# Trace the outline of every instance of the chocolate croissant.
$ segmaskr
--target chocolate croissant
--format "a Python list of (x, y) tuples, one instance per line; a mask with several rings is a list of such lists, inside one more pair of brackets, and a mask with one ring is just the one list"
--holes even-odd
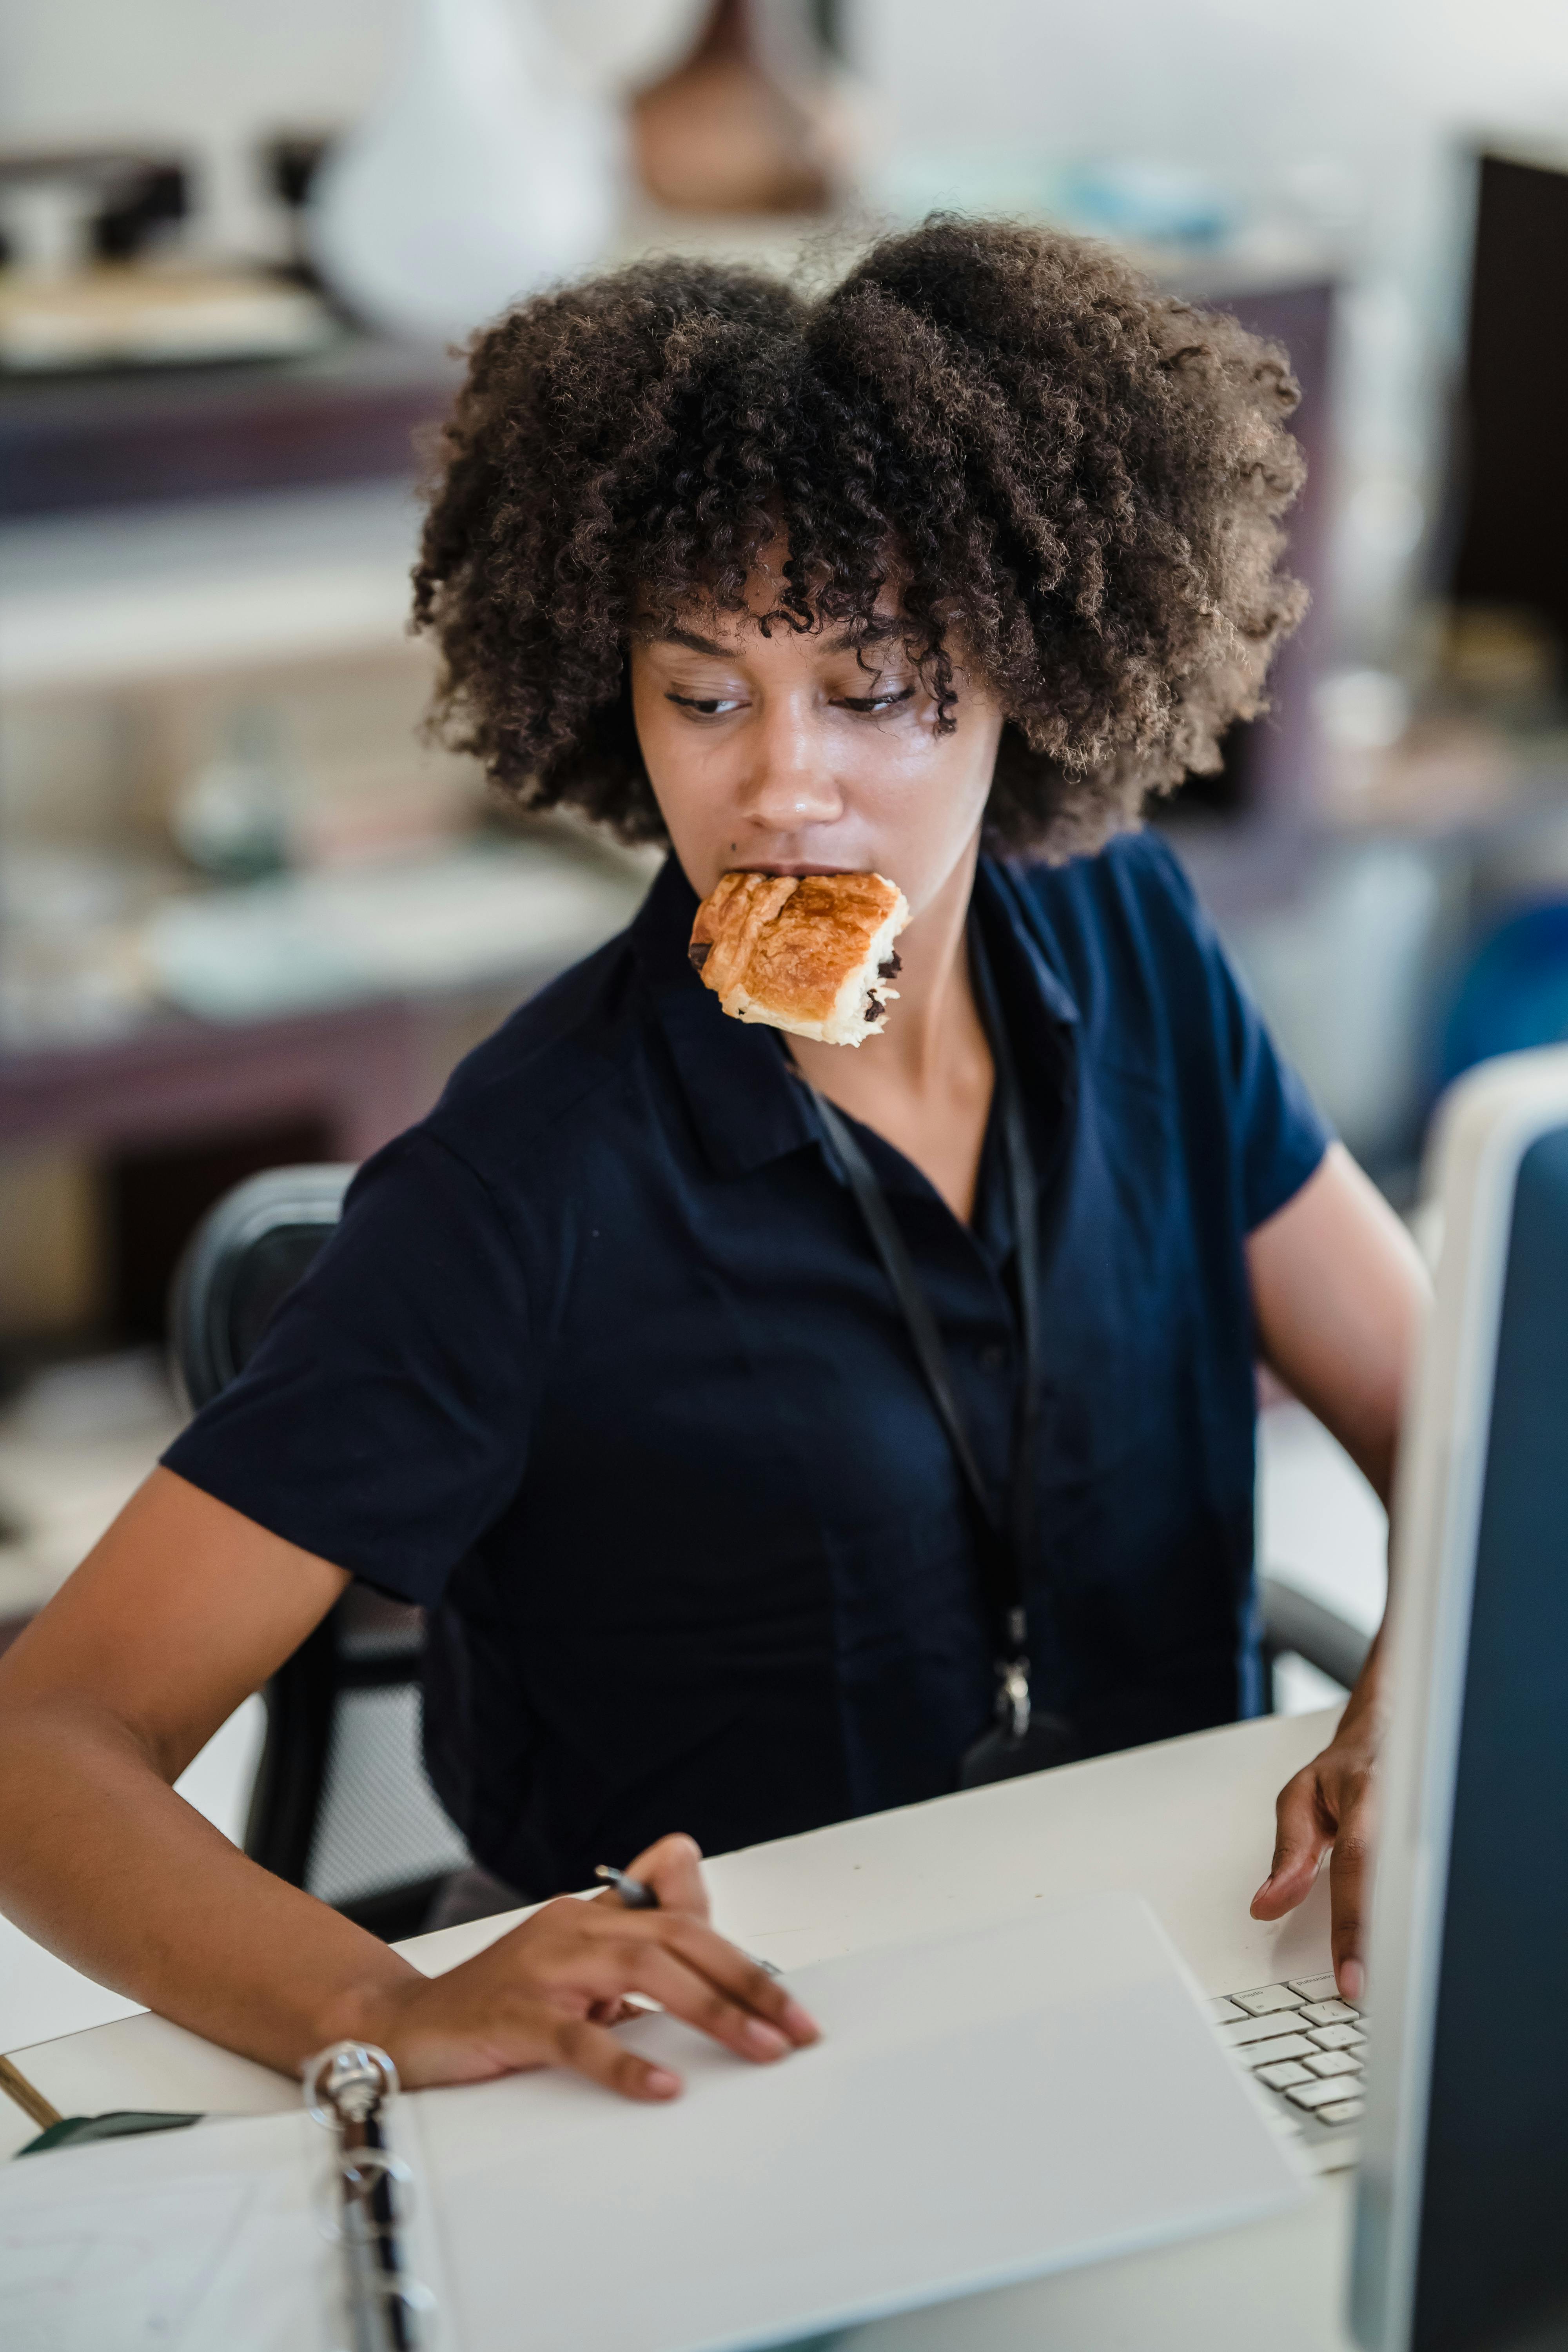
[(884, 1026), (886, 1000), (899, 993), (886, 984), (900, 968), (892, 942), (908, 920), (908, 905), (897, 886), (873, 873), (795, 877), (734, 872), (726, 874), (696, 912), (689, 954), (705, 984), (718, 995), (724, 1013), (832, 1044), (858, 1045)]

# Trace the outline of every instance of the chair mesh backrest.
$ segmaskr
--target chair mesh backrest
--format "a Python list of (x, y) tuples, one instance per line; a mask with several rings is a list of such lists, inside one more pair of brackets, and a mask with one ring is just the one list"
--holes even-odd
[(334, 1708), (321, 1799), (307, 1861), (306, 1889), (335, 1907), (446, 1875), (468, 1863), (468, 1851), (430, 1788), (420, 1759), (420, 1687), (415, 1680), (390, 1686), (340, 1690)]
[(440, 1805), (426, 1773), (422, 1756), (421, 1675), (426, 1612), (357, 1583), (350, 1586), (330, 1619), (334, 1643), (334, 1690), (318, 1801), (300, 1884), (333, 1906), (352, 1909), (403, 1888), (416, 1888), (465, 1866), (470, 1859), (467, 1845)]
[[(433, 1794), (419, 1750), (424, 1612), (355, 1583), (268, 1687), (268, 1729), (246, 1847), (258, 1858), (338, 1908), (380, 1908), (401, 1889), (416, 1890), (468, 1863), (468, 1848)], [(247, 1364), (280, 1301), (303, 1276), (336, 1223), (350, 1168), (310, 1168), (272, 1171), (237, 1188), (211, 1211), (188, 1248), (176, 1285), (172, 1318), (178, 1368), (194, 1403), (206, 1402)], [(393, 1932), (408, 1932), (416, 1918), (396, 1921)]]

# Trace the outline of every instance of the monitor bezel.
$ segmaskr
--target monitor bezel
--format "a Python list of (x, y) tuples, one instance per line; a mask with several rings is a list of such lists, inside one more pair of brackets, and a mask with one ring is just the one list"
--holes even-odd
[(1390, 1696), (1369, 1958), (1367, 2004), (1373, 2025), (1351, 2284), (1352, 2328), (1367, 2352), (1406, 2352), (1411, 2343), (1425, 2179), (1429, 2084), (1478, 1545), (1504, 1291), (1521, 1163), (1538, 1139), (1568, 1124), (1568, 1046), (1503, 1055), (1460, 1078), (1440, 1105), (1427, 1160), (1440, 1234), (1434, 1302), (1405, 1424), (1395, 1492), (1389, 1621)]

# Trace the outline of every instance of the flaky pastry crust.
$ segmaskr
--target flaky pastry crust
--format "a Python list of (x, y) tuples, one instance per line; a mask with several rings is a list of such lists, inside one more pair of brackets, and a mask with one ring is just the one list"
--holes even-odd
[(891, 943), (909, 918), (907, 904), (896, 885), (872, 873), (785, 877), (741, 872), (725, 875), (698, 910), (691, 935), (690, 959), (728, 1014), (831, 1043), (858, 1045), (881, 1030), (898, 961)]

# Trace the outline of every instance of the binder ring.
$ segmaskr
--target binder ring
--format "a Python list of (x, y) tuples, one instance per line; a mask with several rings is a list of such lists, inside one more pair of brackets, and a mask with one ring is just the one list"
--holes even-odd
[(377, 2045), (343, 2042), (314, 2054), (304, 2068), (304, 2096), (310, 2118), (324, 2128), (334, 2129), (344, 2120), (362, 2121), (384, 2100), (396, 2095), (400, 2087), (396, 2066), (389, 2055)]

